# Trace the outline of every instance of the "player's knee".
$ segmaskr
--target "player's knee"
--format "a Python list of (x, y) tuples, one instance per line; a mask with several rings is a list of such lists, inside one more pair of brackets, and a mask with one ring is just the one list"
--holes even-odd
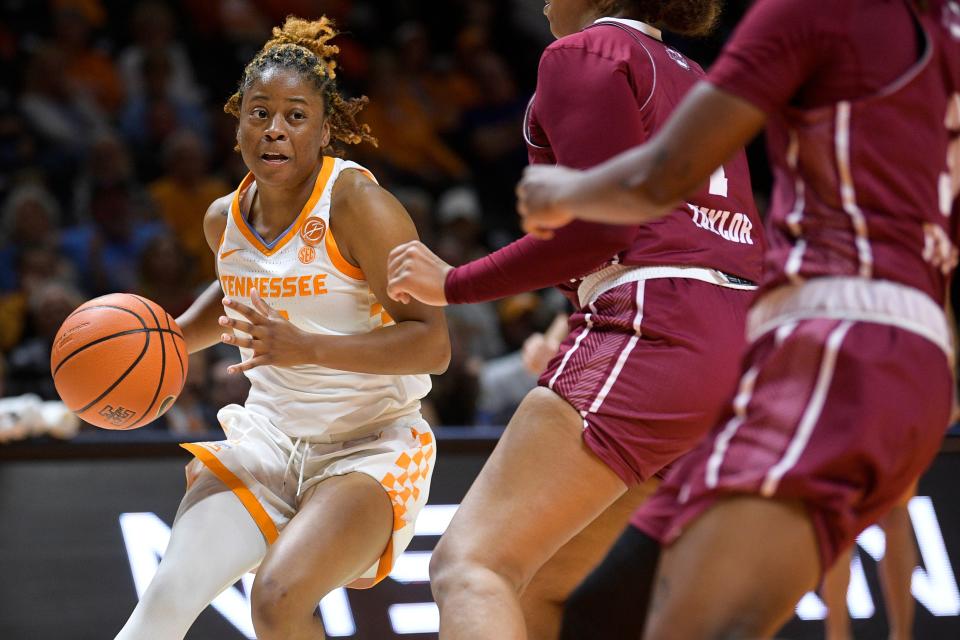
[(463, 546), (442, 538), (432, 555), (429, 569), (432, 592), (438, 600), (451, 593), (457, 593), (467, 590), (474, 592), (486, 590), (491, 581), (506, 582), (519, 594), (526, 582), (520, 575), (520, 572), (494, 557), (467, 552)]
[(259, 576), (255, 582), (251, 599), (251, 611), (255, 628), (259, 638), (264, 639), (287, 637), (292, 629), (296, 628), (299, 618), (311, 615), (313, 611), (308, 607), (303, 607), (294, 596), (289, 584), (282, 580), (277, 580), (267, 576)]
[(429, 572), (431, 588), (436, 598), (439, 598), (455, 586), (451, 583), (457, 582), (460, 575), (456, 566), (458, 560), (456, 552), (451, 547), (446, 538), (441, 538), (431, 557), (429, 565)]

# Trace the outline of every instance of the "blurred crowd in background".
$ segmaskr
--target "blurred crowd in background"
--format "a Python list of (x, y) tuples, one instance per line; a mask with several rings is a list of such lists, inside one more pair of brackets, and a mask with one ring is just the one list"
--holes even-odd
[[(333, 17), (340, 27), (338, 81), (344, 94), (370, 96), (364, 115), (380, 145), (347, 149), (349, 157), (367, 165), (410, 212), (424, 241), (450, 264), (462, 264), (518, 237), (513, 190), (527, 159), (520, 124), (534, 87), (539, 54), (551, 40), (541, 0), (167, 0), (0, 0), (0, 252), (0, 399), (27, 395), (44, 401), (57, 399), (49, 368), (50, 343), (63, 319), (83, 301), (108, 292), (135, 292), (151, 298), (177, 317), (214, 277), (214, 260), (202, 234), (201, 219), (211, 201), (233, 190), (247, 172), (235, 146), (235, 120), (221, 110), (245, 66), (287, 14)], [(556, 293), (538, 292), (491, 303), (448, 309), (454, 355), (448, 373), (437, 377), (425, 411), (435, 425), (503, 424), (537, 377), (524, 368), (519, 350), (530, 334), (543, 330), (566, 303)], [(238, 357), (235, 348), (222, 346), (191, 356), (187, 386), (173, 410), (149, 428), (186, 433), (215, 429), (217, 408), (246, 398), (247, 380), (225, 371)], [(671, 42), (706, 67), (748, 2), (730, 2), (713, 39)], [(754, 179), (761, 206), (769, 184), (761, 156)]]

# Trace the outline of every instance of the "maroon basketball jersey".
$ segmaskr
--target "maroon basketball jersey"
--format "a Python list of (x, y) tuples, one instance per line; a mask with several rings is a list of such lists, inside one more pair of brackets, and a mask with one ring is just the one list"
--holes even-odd
[[(834, 66), (821, 65), (808, 78), (783, 78), (783, 84), (800, 87), (793, 101), (772, 111), (766, 132), (776, 180), (768, 223), (769, 250), (765, 262), (763, 289), (823, 276), (856, 276), (893, 281), (919, 289), (943, 305), (948, 278), (958, 259), (950, 215), (960, 176), (957, 135), (960, 130), (960, 10), (954, 2), (931, 0), (926, 10), (918, 13), (909, 0), (904, 0), (903, 19), (915, 22), (917, 46), (913, 64), (883, 88), (859, 97), (810, 106), (795, 98), (814, 84), (830, 84), (832, 74), (845, 73)], [(726, 62), (722, 57), (710, 74), (720, 87), (748, 97), (749, 91), (739, 92), (732, 78), (734, 65), (744, 74), (744, 60)], [(851, 3), (850, 25), (868, 20), (869, 2)], [(745, 54), (736, 48), (736, 36), (730, 45), (731, 59)], [(905, 46), (902, 40), (882, 46)], [(759, 13), (765, 9), (759, 4), (753, 9)]]
[[(649, 139), (665, 122), (690, 88), (705, 75), (700, 66), (660, 41), (658, 30), (631, 20), (603, 19), (582, 31), (560, 39), (549, 46), (541, 62), (537, 92), (528, 107), (524, 133), (531, 163), (560, 164), (584, 170)], [(631, 247), (614, 259), (630, 266), (689, 265), (713, 268), (757, 282), (760, 278), (764, 243), (761, 225), (753, 200), (745, 154), (741, 151), (716, 172), (703, 190), (660, 221), (631, 228), (636, 235)], [(623, 73), (632, 91), (628, 101), (603, 90), (603, 86), (590, 78)], [(564, 92), (590, 91), (590, 109), (569, 109), (564, 103)], [(610, 113), (622, 114), (626, 110), (630, 125), (612, 123)], [(548, 91), (549, 85), (565, 87), (563, 91)]]

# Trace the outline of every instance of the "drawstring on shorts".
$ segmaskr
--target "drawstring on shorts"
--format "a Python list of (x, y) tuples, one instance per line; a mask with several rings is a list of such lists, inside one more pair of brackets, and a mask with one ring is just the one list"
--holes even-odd
[(286, 480), (286, 474), (289, 469), (292, 462), (300, 447), (302, 442), (304, 445), (304, 450), (301, 454), (301, 459), (298, 478), (296, 497), (299, 498), (302, 490), (306, 455), (305, 454), (309, 444), (298, 437), (295, 442), (291, 450), (283, 475), (283, 485), (285, 488)]

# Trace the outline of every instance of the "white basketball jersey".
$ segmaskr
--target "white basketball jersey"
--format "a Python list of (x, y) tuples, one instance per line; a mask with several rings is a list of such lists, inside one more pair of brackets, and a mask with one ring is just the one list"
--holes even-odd
[[(327, 335), (349, 335), (369, 332), (394, 323), (367, 285), (363, 272), (342, 257), (330, 228), (330, 209), (332, 188), (342, 171), (351, 168), (370, 173), (355, 163), (326, 156), (311, 195), (293, 224), (270, 244), (264, 241), (242, 215), (240, 205), (248, 189), (257, 189), (252, 173), (246, 176), (234, 194), (224, 234), (217, 256), (218, 276), (225, 295), (250, 306), (250, 292), (256, 289), (264, 300), (304, 331)], [(259, 366), (245, 373), (252, 385), (245, 407), (266, 417), (289, 436), (308, 438), (313, 441), (342, 440), (354, 434), (362, 436), (419, 410), (420, 400), (432, 387), (428, 375), (383, 375), (346, 372), (312, 364), (290, 367)], [(239, 349), (244, 362), (252, 356), (252, 350)], [(228, 315), (242, 319), (235, 311), (227, 310)]]

